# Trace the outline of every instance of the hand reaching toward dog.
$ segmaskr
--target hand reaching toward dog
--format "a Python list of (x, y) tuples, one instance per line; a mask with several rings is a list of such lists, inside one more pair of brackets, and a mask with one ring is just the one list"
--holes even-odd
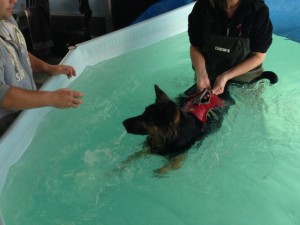
[(23, 89), (16, 87), (11, 86), (9, 90), (2, 103), (0, 106), (5, 109), (10, 109), (19, 110), (35, 108), (48, 106), (60, 108), (71, 108), (69, 107), (75, 108), (79, 106), (79, 105), (83, 103), (82, 96), (83, 98), (83, 93), (65, 88), (54, 91), (34, 91)]
[(60, 109), (67, 108), (71, 108), (69, 107), (76, 108), (81, 104), (83, 103), (83, 100), (81, 98), (84, 96), (83, 93), (76, 91), (71, 90), (66, 88), (62, 89), (60, 89), (55, 91), (51, 93), (53, 97), (52, 98), (51, 97), (52, 101), (51, 105), (57, 108), (62, 108)]

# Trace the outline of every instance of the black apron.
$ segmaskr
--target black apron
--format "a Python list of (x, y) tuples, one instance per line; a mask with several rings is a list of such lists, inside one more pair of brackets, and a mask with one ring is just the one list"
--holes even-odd
[[(243, 61), (250, 56), (251, 52), (250, 47), (250, 41), (248, 38), (234, 37), (223, 36), (219, 35), (215, 35), (204, 32), (203, 34), (204, 42), (205, 43), (203, 49), (200, 49), (204, 55), (206, 62), (206, 67), (210, 80), (215, 80), (217, 76), (235, 66)], [(244, 74), (237, 77), (233, 78), (234, 81), (243, 82), (249, 82), (253, 79), (261, 75), (262, 71), (262, 67), (261, 65)]]

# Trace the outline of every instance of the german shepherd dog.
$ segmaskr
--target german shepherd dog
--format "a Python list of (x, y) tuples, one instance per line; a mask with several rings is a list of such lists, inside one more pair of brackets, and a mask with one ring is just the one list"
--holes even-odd
[[(208, 135), (218, 130), (221, 126), (224, 117), (230, 106), (234, 104), (234, 100), (230, 96), (228, 89), (221, 95), (213, 95), (210, 91), (206, 90), (201, 93), (197, 92), (197, 89), (195, 85), (186, 91), (174, 101), (168, 97), (166, 93), (160, 89), (157, 85), (154, 86), (156, 97), (156, 102), (146, 107), (144, 112), (140, 115), (124, 120), (123, 124), (128, 133), (140, 135), (148, 135), (145, 143), (147, 147), (142, 151), (138, 152), (127, 159), (124, 165), (146, 153), (158, 154), (163, 156), (167, 159), (167, 163), (162, 167), (156, 170), (157, 173), (166, 173), (171, 169), (175, 169), (179, 168), (186, 155), (187, 150), (197, 141), (201, 141)], [(271, 75), (265, 72), (264, 76), (260, 76), (259, 79), (268, 78), (272, 84), (277, 82), (277, 76), (270, 71)]]

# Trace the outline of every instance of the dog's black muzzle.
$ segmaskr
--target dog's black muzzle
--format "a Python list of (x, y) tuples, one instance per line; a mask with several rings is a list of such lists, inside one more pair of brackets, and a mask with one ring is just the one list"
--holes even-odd
[(139, 116), (135, 117), (129, 118), (123, 121), (123, 124), (127, 132), (133, 134), (143, 135), (147, 135), (148, 133), (146, 128), (145, 125), (141, 119), (141, 116)]

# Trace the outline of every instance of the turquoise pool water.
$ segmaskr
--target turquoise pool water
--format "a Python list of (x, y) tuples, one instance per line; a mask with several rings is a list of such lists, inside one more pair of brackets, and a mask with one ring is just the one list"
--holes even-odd
[(231, 91), (236, 103), (229, 111), (224, 120), (222, 128), (191, 149), (187, 159), (179, 170), (173, 171), (162, 177), (155, 177), (152, 171), (164, 164), (164, 158), (157, 156), (149, 156), (141, 158), (127, 166), (124, 170), (116, 170), (126, 158), (141, 149), (145, 137), (126, 134), (122, 124), (124, 119), (141, 113), (146, 105), (154, 101), (154, 84), (158, 84), (171, 97), (175, 97), (193, 83), (193, 73), (189, 58), (187, 33), (183, 33), (153, 45), (89, 67), (71, 84), (72, 88), (85, 92), (84, 103), (79, 109), (58, 110), (54, 108), (45, 118), (41, 124), (32, 143), (22, 157), (10, 170), (0, 200), (0, 206), (6, 225), (20, 224), (25, 225), (57, 224), (62, 225), (184, 225), (234, 225), (259, 225), (263, 224), (282, 225), (293, 225), (300, 224), (300, 216), (298, 212), (300, 207), (300, 140), (300, 93), (298, 82), (300, 73), (298, 58), (300, 51), (300, 44), (274, 35), (274, 41), (265, 62), (265, 69), (274, 71), (279, 75), (280, 83), (270, 87), (267, 83), (248, 88), (231, 87)]

